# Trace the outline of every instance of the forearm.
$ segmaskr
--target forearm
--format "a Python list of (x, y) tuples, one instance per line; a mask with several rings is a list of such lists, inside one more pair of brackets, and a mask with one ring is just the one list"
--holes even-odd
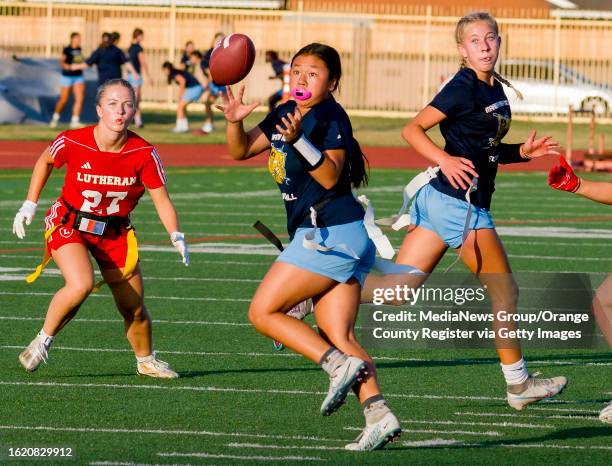
[(446, 152), (438, 147), (429, 137), (421, 126), (409, 123), (402, 132), (402, 137), (421, 155), (430, 161), (437, 165), (439, 165), (443, 159), (449, 156)]
[(39, 157), (34, 167), (27, 195), (27, 200), (37, 203), (41, 193), (53, 169), (53, 165), (48, 163), (46, 153)]
[(226, 127), (226, 135), (228, 150), (231, 157), (235, 160), (242, 160), (246, 158), (248, 147), (248, 138), (244, 128), (243, 121), (233, 122), (228, 121)]
[(523, 145), (522, 143), (516, 144), (509, 144), (501, 143), (499, 146), (499, 155), (498, 164), (507, 164), (528, 162), (530, 159), (523, 155), (522, 147)]
[(177, 212), (164, 186), (150, 191), (151, 197), (156, 210), (161, 221), (168, 234), (172, 234), (174, 232), (180, 231), (180, 227)]
[(612, 205), (612, 183), (608, 182), (595, 182), (581, 178), (579, 186), (575, 193), (591, 200), (605, 204)]

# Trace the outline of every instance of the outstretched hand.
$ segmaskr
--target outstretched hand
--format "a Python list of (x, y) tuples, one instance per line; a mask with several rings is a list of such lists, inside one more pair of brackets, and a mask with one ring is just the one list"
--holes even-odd
[(559, 149), (559, 143), (553, 140), (551, 136), (545, 136), (536, 140), (536, 130), (533, 130), (527, 139), (522, 145), (520, 150), (522, 157), (530, 159), (536, 158), (548, 155), (560, 155), (560, 153), (556, 150)]
[(301, 133), (301, 123), (302, 115), (299, 109), (296, 107), (294, 114), (289, 113), (281, 119), (284, 127), (280, 125), (276, 125), (276, 129), (284, 136), (286, 142), (291, 143), (299, 137)]
[(259, 104), (258, 100), (248, 105), (243, 102), (243, 98), (246, 86), (242, 85), (239, 90), (238, 97), (234, 96), (233, 92), (230, 86), (226, 86), (226, 91), (228, 92), (222, 94), (223, 101), (223, 105), (218, 105), (214, 106), (219, 110), (222, 111), (227, 121), (231, 123), (236, 123), (244, 120)]

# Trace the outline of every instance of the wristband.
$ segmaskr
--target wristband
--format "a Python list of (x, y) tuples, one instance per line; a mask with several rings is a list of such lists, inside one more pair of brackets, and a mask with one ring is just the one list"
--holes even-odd
[(301, 159), (305, 162), (306, 167), (308, 171), (314, 170), (320, 166), (325, 159), (324, 155), (302, 134), (296, 141), (291, 143), (296, 150)]

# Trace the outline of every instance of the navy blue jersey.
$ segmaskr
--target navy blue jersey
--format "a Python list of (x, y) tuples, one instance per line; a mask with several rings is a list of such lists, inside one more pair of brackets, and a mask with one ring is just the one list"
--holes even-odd
[(200, 65), (206, 76), (208, 76), (209, 71), (208, 73), (209, 68), (210, 60), (214, 48), (210, 48), (203, 54), (202, 59)]
[[(492, 86), (478, 79), (475, 72), (468, 68), (462, 68), (435, 97), (430, 105), (444, 113), (447, 118), (440, 123), (440, 129), (445, 141), (445, 150), (449, 155), (463, 157), (472, 161), (478, 174), (478, 189), (470, 195), (472, 203), (477, 206), (489, 209), (493, 192), (498, 163), (511, 163), (523, 161), (518, 154), (518, 145), (501, 144), (501, 141), (508, 131), (511, 123), (511, 112), (507, 98), (500, 83), (496, 79)], [(431, 181), (432, 186), (439, 191), (459, 199), (465, 199), (465, 190), (453, 188), (444, 174), (440, 171), (437, 178)]]
[(186, 53), (184, 52), (181, 57), (180, 63), (186, 68), (184, 69), (190, 73), (193, 73), (195, 70), (195, 66), (191, 61), (190, 56)]
[(114, 44), (107, 47), (100, 47), (94, 51), (92, 55), (87, 59), (86, 63), (90, 66), (96, 64), (98, 72), (98, 81), (100, 85), (109, 80), (123, 77), (122, 76), (121, 67), (127, 60), (125, 54), (118, 48)]
[[(62, 53), (64, 57), (65, 63), (69, 65), (72, 64), (79, 64), (83, 63), (83, 58), (82, 54), (81, 47), (73, 48), (70, 46), (68, 46), (63, 49)], [(82, 76), (83, 73), (82, 70), (68, 70), (62, 69), (61, 74), (64, 76)]]
[(270, 62), (276, 77), (280, 78), (282, 81), (283, 77), (283, 73), (284, 67), (287, 63), (279, 59), (274, 59)]
[(170, 80), (175, 80), (176, 75), (180, 75), (184, 77), (186, 82), (185, 85), (186, 88), (193, 87), (199, 85), (200, 85), (200, 83), (192, 74), (187, 71), (174, 69), (170, 74)]
[(128, 56), (129, 60), (136, 71), (139, 75), (141, 72), (141, 66), (139, 58), (139, 53), (144, 52), (144, 51), (141, 45), (136, 43), (132, 43), (128, 50)]
[(343, 170), (337, 184), (329, 190), (320, 185), (307, 171), (292, 145), (285, 142), (283, 136), (274, 128), (277, 124), (283, 127), (282, 117), (295, 111), (296, 102), (291, 100), (277, 107), (260, 123), (259, 127), (271, 143), (268, 165), (269, 170), (280, 190), (284, 201), (287, 215), (287, 227), (290, 238), (294, 236), (296, 229), (301, 226), (308, 227), (312, 226), (310, 219), (310, 207), (315, 206), (318, 226), (330, 226), (343, 224), (363, 219), (364, 210), (352, 195), (349, 177), (349, 151), (352, 144), (352, 128), (345, 110), (331, 97), (318, 104), (303, 116), (301, 124), (302, 133), (320, 151), (344, 148), (347, 152)]

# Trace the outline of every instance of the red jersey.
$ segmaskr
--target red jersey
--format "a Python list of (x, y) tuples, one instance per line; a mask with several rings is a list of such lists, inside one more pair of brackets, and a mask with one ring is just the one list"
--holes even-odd
[(66, 165), (67, 169), (61, 197), (73, 207), (81, 211), (103, 216), (117, 216), (126, 217), (136, 206), (145, 188), (154, 189), (166, 185), (166, 175), (160, 158), (153, 145), (128, 130), (128, 139), (121, 152), (116, 153), (100, 151), (94, 139), (94, 125), (79, 129), (66, 131), (57, 136), (50, 146), (50, 152), (56, 168)]

